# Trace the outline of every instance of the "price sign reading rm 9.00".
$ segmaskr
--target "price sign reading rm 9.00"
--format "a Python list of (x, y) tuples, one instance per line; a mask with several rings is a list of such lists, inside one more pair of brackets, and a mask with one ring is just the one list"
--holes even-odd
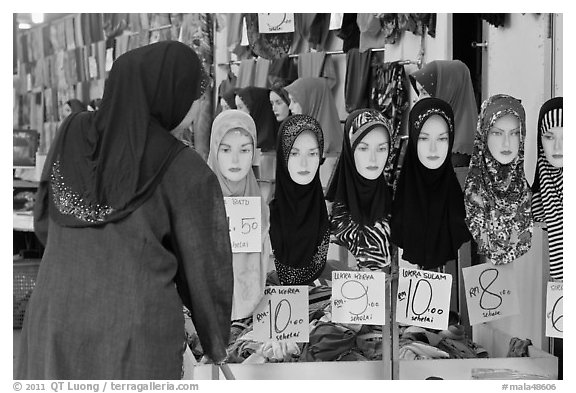
[(308, 286), (271, 286), (265, 288), (264, 296), (253, 314), (254, 333), (257, 340), (261, 342), (276, 341), (309, 342), (309, 334), (308, 297)]
[(224, 197), (226, 211), (229, 226), (231, 243), (233, 253), (262, 252), (261, 215), (261, 197)]

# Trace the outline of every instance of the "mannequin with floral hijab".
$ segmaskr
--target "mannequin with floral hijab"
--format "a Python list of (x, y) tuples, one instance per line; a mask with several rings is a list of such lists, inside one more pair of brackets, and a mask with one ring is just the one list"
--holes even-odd
[[(530, 249), (533, 226), (531, 211), (531, 191), (525, 178), (524, 167), (524, 144), (526, 132), (524, 108), (518, 99), (504, 94), (498, 94), (487, 99), (482, 105), (478, 121), (470, 167), (465, 183), (465, 196), (466, 222), (474, 239), (478, 244), (478, 253), (484, 256), (496, 265), (510, 263), (523, 255)], [(495, 122), (509, 113), (518, 119), (520, 130), (520, 139), (518, 155), (508, 164), (502, 164), (494, 158), (488, 147), (488, 136)]]

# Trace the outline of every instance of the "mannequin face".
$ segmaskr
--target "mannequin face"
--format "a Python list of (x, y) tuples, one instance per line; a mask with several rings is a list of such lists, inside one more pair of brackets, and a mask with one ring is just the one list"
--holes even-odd
[(230, 107), (224, 98), (220, 98), (220, 103), (222, 110), (223, 111), (231, 109)]
[(229, 180), (235, 182), (239, 181), (246, 177), (251, 167), (253, 155), (253, 142), (251, 136), (246, 131), (239, 129), (232, 129), (226, 133), (224, 137), (221, 141), (218, 150), (217, 159), (219, 168), (224, 177)]
[(437, 169), (442, 165), (448, 156), (449, 144), (449, 127), (445, 120), (440, 115), (431, 115), (425, 122), (422, 127), (418, 138), (417, 147), (417, 151), (419, 160), (427, 169)]
[(289, 154), (288, 163), (288, 170), (291, 177), (294, 182), (300, 185), (306, 185), (310, 183), (315, 176), (319, 166), (320, 154), (318, 142), (315, 136), (312, 132), (306, 131), (300, 134), (296, 139)]
[(186, 129), (190, 126), (193, 119), (193, 115), (192, 104), (188, 112), (180, 123), (180, 124), (175, 127), (171, 132), (176, 131), (181, 131)]
[(382, 173), (384, 169), (389, 152), (389, 143), (387, 131), (382, 127), (376, 127), (368, 132), (357, 145), (354, 151), (354, 160), (357, 172), (366, 179), (373, 180), (379, 177)]
[(542, 143), (544, 152), (546, 157), (550, 164), (557, 168), (563, 167), (563, 127), (552, 127), (541, 136)]
[(249, 114), (249, 110), (247, 106), (245, 104), (240, 96), (236, 95), (235, 98), (235, 102), (238, 110), (240, 110), (248, 114)]
[(294, 97), (290, 94), (289, 95), (290, 102), (289, 109), (292, 113), (293, 114), (303, 114), (302, 108), (300, 104), (299, 103), (295, 101)]
[(489, 129), (487, 143), (490, 152), (495, 159), (502, 164), (506, 165), (513, 161), (518, 156), (520, 141), (520, 123), (518, 118), (510, 113), (496, 120), (493, 126)]
[(289, 107), (283, 99), (274, 91), (270, 91), (270, 102), (277, 121), (280, 122), (284, 120), (289, 114)]

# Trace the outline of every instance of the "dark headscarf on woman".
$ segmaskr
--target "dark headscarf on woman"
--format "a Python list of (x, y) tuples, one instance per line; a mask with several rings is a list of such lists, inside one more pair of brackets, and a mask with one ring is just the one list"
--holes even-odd
[(459, 247), (471, 237), (465, 222), (464, 196), (455, 174), (449, 153), (439, 168), (430, 170), (419, 161), (417, 149), (419, 134), (425, 122), (433, 115), (440, 116), (448, 126), (449, 144), (448, 153), (454, 142), (454, 119), (451, 106), (445, 101), (435, 98), (424, 98), (416, 103), (409, 114), (409, 141), (393, 203), (391, 223), (391, 241), (403, 249), (403, 259), (427, 269), (443, 266), (450, 260), (456, 259)]
[(134, 49), (117, 58), (112, 67), (99, 110), (95, 112), (83, 112), (70, 115), (63, 123), (45, 165), (41, 181), (50, 182), (50, 217), (61, 225), (73, 227), (95, 226), (119, 220), (131, 213), (151, 196), (172, 161), (185, 146), (168, 132), (179, 125), (205, 87), (200, 60), (190, 47), (175, 41), (165, 41)]
[(87, 106), (81, 101), (77, 99), (71, 99), (65, 102), (69, 105), (71, 109), (71, 113), (75, 113), (80, 112), (87, 111)]
[(554, 167), (547, 159), (542, 144), (542, 137), (551, 127), (563, 127), (563, 97), (557, 97), (549, 100), (542, 105), (539, 113), (537, 134), (538, 152), (535, 177), (532, 187), (533, 194), (532, 205), (533, 216), (535, 220), (546, 223), (548, 234), (550, 269), (551, 278), (563, 280), (563, 168)]
[(257, 133), (257, 147), (264, 151), (269, 151), (274, 150), (276, 143), (276, 136), (279, 124), (276, 120), (269, 98), (270, 89), (250, 86), (241, 89), (236, 93), (246, 105), (256, 125)]
[(436, 60), (426, 64), (422, 69), (410, 74), (409, 78), (415, 90), (417, 91), (415, 81), (416, 79), (432, 97), (438, 98), (448, 102), (453, 109), (454, 117), (454, 140), (452, 152), (457, 153), (471, 154), (473, 149), (473, 145), (476, 122), (478, 114), (470, 72), (467, 66), (459, 60)]
[(382, 114), (375, 110), (369, 109), (358, 109), (349, 115), (346, 122), (342, 150), (332, 181), (327, 192), (326, 199), (330, 201), (339, 202), (346, 206), (354, 221), (359, 224), (368, 226), (373, 225), (375, 221), (389, 217), (392, 196), (390, 188), (387, 184), (383, 173), (376, 180), (368, 180), (358, 173), (354, 159), (354, 152), (358, 144), (366, 134), (376, 127), (383, 127), (388, 134), (388, 140), (390, 140), (391, 124)]
[(320, 275), (325, 265), (329, 239), (329, 227), (328, 216), (318, 169), (311, 183), (301, 186), (293, 181), (288, 170), (288, 161), (290, 152), (296, 139), (302, 132), (309, 131), (313, 133), (317, 139), (320, 151), (322, 151), (324, 141), (322, 131), (319, 124), (314, 118), (304, 115), (293, 115), (284, 120), (280, 127), (277, 148), (276, 188), (275, 197), (270, 204), (270, 237), (275, 259), (276, 268), (280, 281), (284, 284), (294, 285), (312, 282)]
[(237, 109), (237, 107), (235, 101), (235, 97), (238, 89), (237, 88), (233, 88), (228, 90), (223, 93), (222, 97), (231, 109)]

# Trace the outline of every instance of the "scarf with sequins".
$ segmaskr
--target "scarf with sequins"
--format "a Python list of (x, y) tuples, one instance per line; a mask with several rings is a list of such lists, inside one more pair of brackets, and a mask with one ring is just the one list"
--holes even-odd
[(418, 156), (418, 140), (423, 126), (431, 116), (440, 116), (448, 126), (448, 152), (450, 152), (454, 141), (454, 119), (451, 106), (445, 101), (435, 98), (424, 98), (416, 103), (409, 114), (409, 140), (393, 203), (391, 223), (391, 232), (392, 242), (403, 249), (403, 259), (426, 269), (430, 269), (445, 265), (447, 261), (456, 259), (459, 247), (471, 237), (466, 225), (463, 193), (455, 174), (449, 153), (439, 168), (430, 169), (423, 165)]
[(534, 219), (546, 223), (548, 234), (550, 269), (551, 277), (562, 280), (563, 276), (563, 168), (554, 167), (547, 159), (543, 149), (542, 139), (547, 130), (553, 127), (563, 127), (563, 97), (557, 97), (547, 101), (540, 109), (537, 132), (538, 154), (535, 178), (532, 188), (533, 196), (532, 206)]
[(94, 226), (122, 219), (144, 203), (153, 193), (170, 164), (185, 146), (169, 133), (185, 118), (195, 100), (201, 96), (207, 83), (199, 58), (191, 48), (176, 41), (165, 41), (149, 45), (127, 52), (115, 60), (107, 80), (100, 109), (96, 112), (82, 112), (70, 115), (62, 125), (47, 158), (41, 181), (50, 184), (50, 217), (63, 226), (78, 227)]
[[(473, 153), (465, 185), (466, 222), (474, 239), (478, 244), (478, 253), (484, 255), (495, 264), (503, 264), (510, 263), (526, 253), (530, 249), (533, 226), (531, 211), (531, 191), (525, 178), (524, 167), (524, 144), (526, 132), (524, 108), (518, 99), (499, 93), (483, 102), (478, 120)], [(489, 151), (487, 143), (489, 131), (496, 120), (510, 113), (519, 120), (521, 133), (518, 156), (506, 166), (498, 162)]]
[[(311, 131), (317, 138), (320, 151), (322, 151), (324, 142), (322, 130), (318, 121), (308, 115), (292, 115), (283, 121), (278, 134), (276, 180), (275, 196), (270, 205), (270, 238), (275, 258), (283, 265), (295, 270), (301, 269), (305, 271), (317, 258), (320, 247), (324, 241), (329, 228), (328, 216), (318, 169), (311, 183), (304, 185), (299, 185), (293, 181), (288, 170), (288, 161), (290, 152), (297, 137), (304, 131)], [(323, 255), (323, 264), (309, 273), (309, 278), (313, 280), (315, 275), (320, 274), (327, 255)], [(279, 278), (282, 273), (278, 270)], [(280, 280), (284, 282), (291, 280)]]

